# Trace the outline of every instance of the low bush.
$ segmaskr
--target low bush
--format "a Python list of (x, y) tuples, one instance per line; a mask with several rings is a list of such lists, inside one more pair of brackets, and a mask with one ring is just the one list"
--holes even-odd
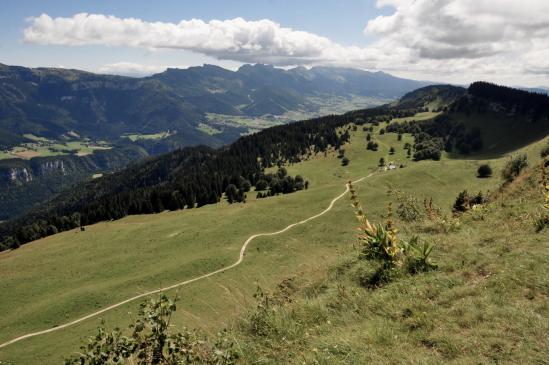
[(101, 327), (96, 335), (91, 337), (85, 345), (81, 346), (80, 352), (65, 360), (66, 365), (81, 365), (116, 364), (123, 363), (145, 365), (160, 364), (164, 365), (173, 364), (195, 364), (222, 365), (235, 364), (238, 357), (233, 341), (227, 338), (226, 334), (219, 334), (215, 340), (211, 341), (205, 336), (186, 329), (182, 332), (171, 333), (170, 321), (176, 309), (175, 301), (171, 300), (164, 294), (157, 298), (151, 298), (141, 304), (138, 314), (138, 318), (128, 328), (129, 336), (124, 335), (120, 329), (116, 328), (110, 332)]
[(507, 162), (502, 171), (502, 176), (506, 182), (510, 182), (520, 175), (520, 173), (528, 166), (527, 157), (526, 153), (521, 155), (514, 156)]
[(469, 195), (468, 190), (464, 190), (459, 193), (456, 199), (452, 208), (453, 213), (457, 214), (458, 213), (463, 213), (473, 208), (474, 206), (483, 204), (487, 202), (487, 201), (482, 192), (478, 192), (477, 194), (473, 196)]

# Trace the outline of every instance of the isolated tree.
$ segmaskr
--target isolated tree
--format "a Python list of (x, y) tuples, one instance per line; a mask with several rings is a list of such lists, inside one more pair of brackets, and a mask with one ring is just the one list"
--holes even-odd
[(277, 172), (277, 176), (281, 179), (283, 179), (286, 175), (287, 177), (287, 171), (285, 167), (280, 167)]
[(255, 190), (257, 191), (266, 190), (268, 187), (268, 183), (265, 179), (261, 179), (259, 180), (258, 180), (255, 186)]
[(385, 160), (382, 156), (379, 160), (378, 166), (379, 165), (381, 167), (385, 166)]
[(480, 178), (486, 178), (492, 176), (493, 171), (492, 170), (492, 169), (488, 164), (484, 164), (480, 166), (477, 171), (477, 176)]
[(231, 204), (237, 201), (237, 197), (239, 193), (238, 189), (237, 189), (236, 185), (232, 184), (229, 184), (226, 189), (225, 192), (227, 200)]
[(397, 137), (397, 141), (401, 141), (402, 139), (402, 134), (398, 134)]
[(347, 157), (343, 157), (341, 161), (341, 165), (343, 166), (347, 166), (349, 163), (349, 159)]
[(246, 192), (250, 191), (251, 187), (251, 184), (249, 180), (245, 179), (242, 183), (241, 188), (244, 192)]
[(464, 212), (468, 210), (470, 206), (470, 197), (466, 189), (465, 191), (460, 192), (458, 196), (455, 201), (452, 209), (454, 213), (460, 213)]
[(369, 132), (366, 137), (366, 141), (370, 141), (371, 139), (371, 135)]
[(395, 150), (394, 147), (390, 147), (389, 154), (391, 155), (395, 154)]

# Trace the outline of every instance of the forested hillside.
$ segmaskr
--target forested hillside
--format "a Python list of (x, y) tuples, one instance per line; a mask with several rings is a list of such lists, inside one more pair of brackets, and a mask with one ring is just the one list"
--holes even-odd
[[(397, 106), (386, 106), (352, 112), (343, 115), (322, 117), (282, 126), (273, 127), (253, 135), (243, 137), (231, 145), (217, 150), (206, 147), (187, 148), (143, 162), (118, 173), (78, 186), (19, 219), (3, 224), (0, 228), (4, 248), (13, 247), (64, 230), (105, 220), (121, 218), (129, 214), (149, 213), (197, 207), (218, 202), (231, 184), (235, 186), (241, 197), (252, 186), (265, 179), (265, 169), (277, 165), (295, 163), (331, 148), (337, 150), (347, 142), (349, 127), (369, 129), (374, 125), (394, 121), (381, 129), (379, 133), (412, 133), (416, 142), (405, 147), (414, 160), (439, 159), (442, 151), (465, 154), (484, 149), (483, 139), (490, 140), (489, 136), (483, 134), (486, 127), (471, 124), (464, 114), (464, 108), (500, 102), (499, 92), (508, 93), (508, 89), (485, 83), (474, 83), (466, 94), (447, 107), (448, 113), (435, 113), (431, 120), (417, 121), (410, 117), (426, 108), (420, 103), (425, 101), (425, 95), (418, 93), (418, 101), (414, 104), (422, 107), (404, 108)], [(522, 129), (532, 139), (540, 139), (549, 133), (549, 109), (528, 109), (526, 105), (532, 105), (529, 98), (538, 99), (540, 95), (511, 90), (521, 96), (521, 108), (515, 108), (515, 114), (522, 116), (536, 115), (535, 121), (527, 122), (517, 118), (514, 126)], [(474, 113), (484, 113), (487, 119), (490, 111), (482, 109)], [(446, 93), (454, 93), (454, 87), (448, 87)], [(440, 95), (441, 86), (435, 92)], [(508, 136), (510, 144), (513, 138)]]

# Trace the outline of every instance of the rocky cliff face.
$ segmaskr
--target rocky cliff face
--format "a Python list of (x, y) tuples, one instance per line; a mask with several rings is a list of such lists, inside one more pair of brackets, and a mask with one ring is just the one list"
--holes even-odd
[(28, 160), (16, 159), (0, 160), (0, 220), (6, 220), (45, 200), (49, 199), (64, 189), (68, 188), (74, 184), (86, 179), (90, 179), (93, 174), (111, 172), (123, 168), (131, 162), (147, 156), (146, 151), (140, 147), (131, 146), (118, 148), (112, 150), (96, 151), (92, 154), (82, 157), (71, 155), (43, 157), (38, 157)]
[(33, 180), (33, 176), (31, 172), (28, 171), (31, 170), (24, 167), (15, 167), (13, 168), (6, 168), (0, 169), (0, 183), (3, 185), (21, 185), (28, 182)]
[(67, 171), (65, 170), (65, 166), (64, 161), (60, 160), (57, 160), (53, 161), (48, 161), (40, 164), (39, 167), (39, 172), (40, 176), (45, 176), (49, 174), (59, 173), (63, 175), (66, 175)]
[[(65, 163), (63, 160), (51, 160), (35, 164), (31, 163), (27, 166), (17, 166), (13, 167), (7, 166), (0, 166), (0, 186), (21, 185), (25, 184), (34, 180), (37, 178), (53, 175), (66, 175), (72, 171), (67, 171)], [(20, 162), (19, 165), (27, 165), (25, 162)]]

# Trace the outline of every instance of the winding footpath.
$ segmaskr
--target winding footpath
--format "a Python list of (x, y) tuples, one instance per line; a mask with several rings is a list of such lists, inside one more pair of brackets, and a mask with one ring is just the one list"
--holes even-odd
[[(349, 191), (349, 187), (347, 183), (345, 191), (332, 200), (326, 209), (319, 213), (296, 223), (291, 224), (281, 230), (275, 232), (254, 234), (247, 239), (243, 244), (240, 251), (238, 260), (234, 263), (230, 265), (200, 276), (162, 288), (137, 295), (85, 316), (64, 324), (48, 329), (27, 334), (13, 339), (4, 343), (0, 344), (0, 348), (3, 348), (19, 341), (57, 331), (73, 326), (88, 319), (92, 318), (111, 310), (141, 298), (187, 285), (192, 283), (215, 275), (226, 271), (236, 267), (243, 262), (246, 250), (251, 241), (259, 237), (270, 236), (281, 234), (296, 226), (304, 224), (321, 216), (329, 212), (337, 201), (344, 197)], [(357, 180), (352, 182), (354, 185), (373, 175), (371, 172), (370, 174)]]

